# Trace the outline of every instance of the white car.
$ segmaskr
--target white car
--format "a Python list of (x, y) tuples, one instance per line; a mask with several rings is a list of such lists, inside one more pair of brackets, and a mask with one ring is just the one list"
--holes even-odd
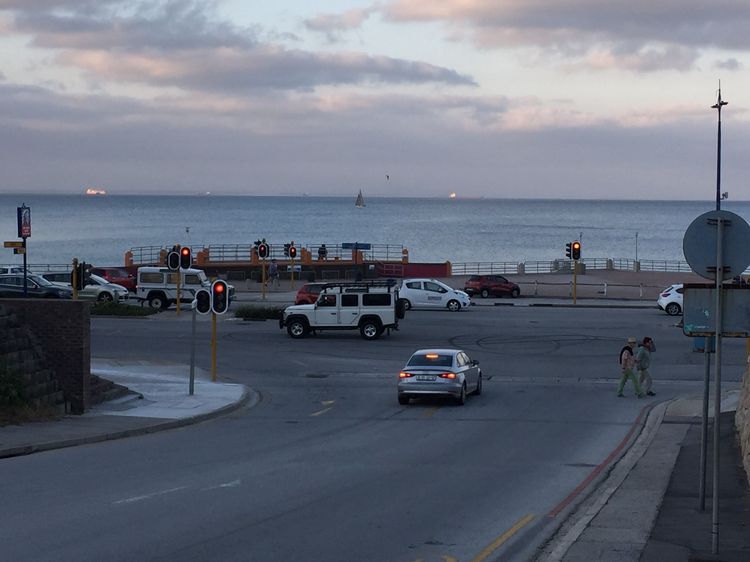
[(674, 284), (661, 291), (657, 301), (657, 306), (668, 314), (673, 316), (681, 314), (683, 309), (683, 284)]
[[(118, 302), (128, 299), (129, 295), (128, 290), (123, 286), (111, 283), (98, 275), (90, 274), (88, 283), (82, 290), (78, 291), (78, 298), (82, 300), (94, 300), (98, 302)], [(40, 275), (55, 285), (70, 288), (70, 273), (65, 273), (56, 272), (42, 274)]]
[(404, 279), (398, 296), (404, 301), (405, 309), (432, 308), (446, 308), (451, 311), (457, 311), (472, 304), (468, 294), (463, 291), (454, 289), (435, 279)]

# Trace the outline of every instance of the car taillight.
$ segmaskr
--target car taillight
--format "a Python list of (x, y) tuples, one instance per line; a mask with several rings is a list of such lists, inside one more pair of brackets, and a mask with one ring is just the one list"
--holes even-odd
[(439, 375), (442, 378), (450, 379), (454, 379), (458, 376), (454, 373), (450, 372), (446, 372)]
[(399, 378), (409, 378), (414, 376), (413, 374), (405, 372), (404, 373), (403, 371), (399, 373)]

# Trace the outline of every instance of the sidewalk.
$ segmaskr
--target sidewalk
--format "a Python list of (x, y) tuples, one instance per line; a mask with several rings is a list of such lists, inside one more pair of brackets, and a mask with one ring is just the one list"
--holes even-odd
[(719, 537), (719, 555), (712, 555), (712, 425), (710, 412), (705, 512), (698, 512), (699, 463), (701, 432), (701, 400), (680, 399), (654, 406), (639, 436), (606, 477), (568, 517), (535, 560), (562, 562), (659, 562), (716, 561), (737, 562), (750, 560), (750, 490), (736, 441), (733, 410), (736, 406), (737, 392), (731, 392), (722, 399), (720, 451)]
[(144, 434), (196, 423), (235, 409), (249, 402), (253, 397), (251, 392), (245, 385), (209, 382), (204, 373), (197, 370), (193, 396), (189, 396), (189, 369), (184, 366), (107, 362), (92, 362), (92, 373), (98, 375), (129, 388), (131, 393), (123, 398), (109, 401), (93, 407), (83, 415), (66, 417), (56, 421), (27, 423), (0, 427), (0, 459), (54, 449)]

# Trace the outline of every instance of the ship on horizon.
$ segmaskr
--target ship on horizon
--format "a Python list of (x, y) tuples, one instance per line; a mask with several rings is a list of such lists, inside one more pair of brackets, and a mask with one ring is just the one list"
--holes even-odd
[(97, 188), (88, 188), (84, 191), (85, 195), (105, 195), (107, 194), (106, 190)]

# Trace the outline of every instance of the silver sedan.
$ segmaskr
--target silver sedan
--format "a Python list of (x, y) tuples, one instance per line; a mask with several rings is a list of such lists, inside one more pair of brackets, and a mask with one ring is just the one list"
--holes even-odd
[(469, 392), (479, 396), (482, 391), (482, 372), (477, 361), (470, 358), (464, 351), (455, 349), (422, 349), (414, 353), (399, 374), (398, 389), (398, 400), (400, 404), (405, 405), (409, 403), (410, 399), (425, 395), (446, 395), (454, 397), (459, 405), (463, 405)]

